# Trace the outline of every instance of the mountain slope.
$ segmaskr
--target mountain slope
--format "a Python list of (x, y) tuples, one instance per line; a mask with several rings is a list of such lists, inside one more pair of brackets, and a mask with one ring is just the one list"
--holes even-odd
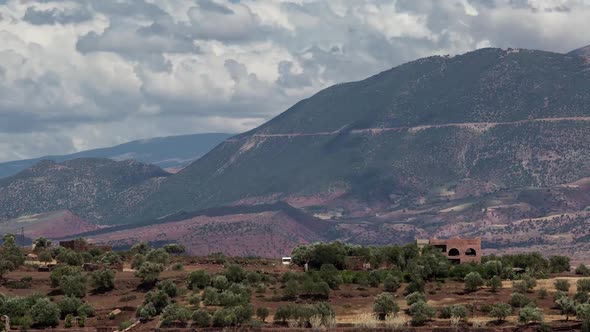
[(486, 193), (505, 188), (549, 186), (574, 181), (590, 174), (590, 72), (583, 58), (541, 51), (484, 49), (453, 57), (431, 57), (408, 63), (362, 81), (336, 85), (300, 102), (274, 119), (254, 130), (227, 140), (202, 158), (162, 183), (161, 188), (136, 211), (135, 219), (152, 218), (183, 210), (189, 211), (238, 202), (258, 203), (285, 200), (300, 206), (323, 205), (338, 202), (353, 214), (370, 215), (376, 212), (419, 206), (428, 203)]
[(568, 55), (584, 56), (586, 57), (590, 56), (590, 45), (586, 46), (581, 48), (579, 48), (568, 53)]
[(148, 194), (157, 189), (161, 181), (170, 174), (155, 166), (129, 160), (119, 162), (108, 159), (77, 159), (60, 163), (52, 161), (42, 161), (31, 168), (11, 177), (0, 179), (0, 220), (12, 219), (20, 216), (62, 210), (68, 210), (85, 220), (100, 223), (111, 220), (116, 216), (123, 215)]
[(131, 159), (146, 163), (153, 164), (166, 169), (180, 169), (208, 152), (215, 146), (231, 136), (230, 134), (216, 133), (209, 134), (200, 134), (163, 137), (134, 141), (112, 147), (90, 150), (67, 155), (53, 156), (0, 163), (0, 178), (13, 175), (30, 167), (42, 160), (51, 160), (58, 162), (82, 158), (106, 158), (116, 160), (122, 160)]

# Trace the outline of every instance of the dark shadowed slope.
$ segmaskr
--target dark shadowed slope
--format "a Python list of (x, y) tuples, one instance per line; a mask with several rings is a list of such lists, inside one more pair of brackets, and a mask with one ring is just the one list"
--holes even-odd
[(0, 178), (13, 175), (30, 167), (42, 160), (51, 160), (59, 162), (81, 158), (107, 158), (115, 160), (122, 160), (131, 159), (146, 163), (153, 164), (165, 169), (180, 169), (202, 156), (224, 140), (230, 137), (230, 134), (216, 133), (209, 134), (200, 134), (163, 137), (134, 141), (112, 147), (90, 150), (67, 155), (53, 156), (0, 163)]
[(572, 51), (568, 53), (568, 55), (572, 55), (583, 56), (587, 57), (590, 56), (590, 45), (583, 47)]
[(0, 221), (21, 216), (61, 210), (68, 210), (85, 220), (98, 223), (114, 220), (116, 215), (124, 215), (133, 209), (134, 205), (142, 200), (145, 196), (158, 188), (160, 182), (170, 174), (156, 166), (129, 160), (119, 162), (108, 159), (77, 159), (60, 163), (52, 161), (42, 161), (31, 168), (11, 177), (0, 179)]
[(257, 203), (285, 200), (299, 206), (322, 205), (338, 198), (346, 206), (358, 206), (364, 215), (378, 211), (418, 206), (440, 200), (455, 199), (508, 188), (552, 185), (574, 181), (590, 174), (590, 70), (583, 58), (541, 51), (521, 50), (482, 49), (459, 56), (425, 58), (395, 68), (362, 81), (336, 85), (300, 102), (274, 119), (254, 130), (227, 140), (208, 154), (179, 173), (167, 179), (137, 212), (135, 219), (153, 218), (184, 210), (189, 211), (232, 203)]

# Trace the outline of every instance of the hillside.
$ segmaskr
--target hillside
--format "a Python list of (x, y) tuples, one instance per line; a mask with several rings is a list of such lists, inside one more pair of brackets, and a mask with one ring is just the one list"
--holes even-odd
[(85, 220), (97, 223), (112, 219), (114, 215), (119, 215), (130, 209), (147, 194), (157, 189), (160, 182), (170, 174), (158, 167), (130, 160), (119, 162), (107, 159), (76, 159), (60, 163), (49, 161), (41, 161), (31, 168), (11, 177), (0, 179), (0, 221), (15, 218), (21, 216), (61, 210), (68, 210)]
[(568, 55), (584, 56), (586, 57), (590, 56), (590, 45), (586, 46), (581, 48), (579, 48), (568, 53)]
[(521, 50), (482, 49), (455, 57), (437, 56), (418, 60), (392, 69), (362, 81), (336, 85), (300, 102), (282, 114), (256, 129), (227, 140), (205, 156), (166, 181), (137, 212), (136, 219), (158, 217), (181, 210), (189, 211), (231, 203), (261, 203), (284, 200), (296, 206), (339, 205), (347, 211), (348, 216), (371, 216), (378, 212), (411, 208), (442, 201), (459, 199), (511, 188), (553, 186), (590, 176), (590, 72), (583, 58), (539, 51)]
[(200, 134), (163, 137), (134, 141), (112, 147), (90, 150), (67, 155), (49, 156), (34, 159), (22, 160), (0, 163), (0, 178), (14, 175), (30, 167), (43, 160), (51, 160), (57, 162), (63, 162), (69, 160), (84, 158), (106, 158), (120, 161), (121, 160), (131, 159), (145, 163), (153, 164), (170, 171), (175, 171), (181, 169), (208, 152), (218, 144), (231, 136), (230, 134), (214, 133), (209, 134)]

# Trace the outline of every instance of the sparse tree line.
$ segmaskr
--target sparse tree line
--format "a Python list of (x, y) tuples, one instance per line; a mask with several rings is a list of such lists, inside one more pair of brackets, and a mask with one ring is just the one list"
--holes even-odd
[[(222, 272), (211, 274), (204, 270), (198, 270), (188, 273), (183, 284), (160, 277), (164, 270), (183, 270), (182, 264), (174, 262), (173, 255), (185, 252), (181, 246), (169, 245), (163, 248), (151, 248), (145, 243), (137, 243), (126, 253), (104, 252), (94, 249), (82, 253), (59, 247), (52, 248), (48, 240), (39, 239), (35, 250), (40, 256), (45, 255), (61, 263), (49, 274), (51, 287), (64, 297), (58, 301), (43, 295), (20, 297), (0, 296), (0, 312), (7, 313), (15, 326), (23, 328), (57, 326), (61, 320), (66, 327), (84, 326), (87, 318), (95, 315), (95, 310), (83, 300), (88, 292), (105, 293), (114, 289), (116, 272), (109, 267), (125, 261), (130, 263), (146, 292), (143, 302), (136, 310), (137, 320), (144, 322), (158, 318), (163, 327), (220, 327), (263, 326), (271, 315), (275, 324), (293, 327), (330, 328), (336, 325), (335, 310), (329, 303), (335, 290), (342, 290), (343, 285), (354, 285), (355, 290), (381, 289), (381, 293), (373, 299), (372, 313), (359, 320), (359, 326), (422, 326), (435, 318), (448, 319), (455, 325), (467, 324), (476, 311), (483, 312), (499, 324), (514, 314), (522, 324), (543, 322), (544, 311), (536, 305), (537, 300), (553, 296), (554, 309), (561, 311), (566, 321), (573, 317), (582, 321), (586, 329), (590, 328), (590, 279), (582, 278), (576, 282), (576, 294), (570, 294), (570, 280), (557, 278), (554, 286), (556, 291), (550, 294), (546, 288), (537, 288), (537, 279), (544, 278), (551, 274), (570, 270), (569, 258), (561, 256), (544, 257), (537, 253), (497, 256), (485, 256), (480, 264), (451, 265), (442, 253), (431, 247), (420, 249), (415, 245), (378, 247), (356, 246), (339, 243), (319, 243), (296, 247), (292, 256), (295, 263), (310, 268), (307, 272), (288, 271), (280, 275), (255, 271), (247, 271), (240, 265), (227, 263), (227, 258), (215, 253), (211, 258), (226, 265)], [(511, 283), (512, 293), (506, 301), (487, 305), (459, 304), (436, 308), (429, 304), (429, 295), (441, 289), (448, 280), (464, 282), (464, 293), (484, 291), (495, 293), (501, 290), (506, 282)], [(18, 268), (24, 261), (24, 255), (11, 236), (6, 236), (0, 249), (2, 266), (6, 266), (5, 272)], [(346, 270), (349, 257), (359, 258), (373, 267), (372, 271), (358, 271)], [(253, 307), (250, 299), (262, 296), (266, 301), (289, 302), (278, 306), (274, 313), (265, 306)], [(82, 265), (89, 262), (100, 263), (101, 268), (92, 272), (84, 272)], [(581, 276), (589, 276), (589, 268), (581, 265), (574, 271)], [(406, 301), (405, 315), (400, 315), (400, 301)]]

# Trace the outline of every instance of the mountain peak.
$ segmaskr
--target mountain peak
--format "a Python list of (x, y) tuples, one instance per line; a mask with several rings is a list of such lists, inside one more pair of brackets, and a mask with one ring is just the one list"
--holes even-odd
[(590, 45), (588, 45), (574, 50), (566, 54), (569, 54), (567, 55), (585, 56), (590, 56)]

